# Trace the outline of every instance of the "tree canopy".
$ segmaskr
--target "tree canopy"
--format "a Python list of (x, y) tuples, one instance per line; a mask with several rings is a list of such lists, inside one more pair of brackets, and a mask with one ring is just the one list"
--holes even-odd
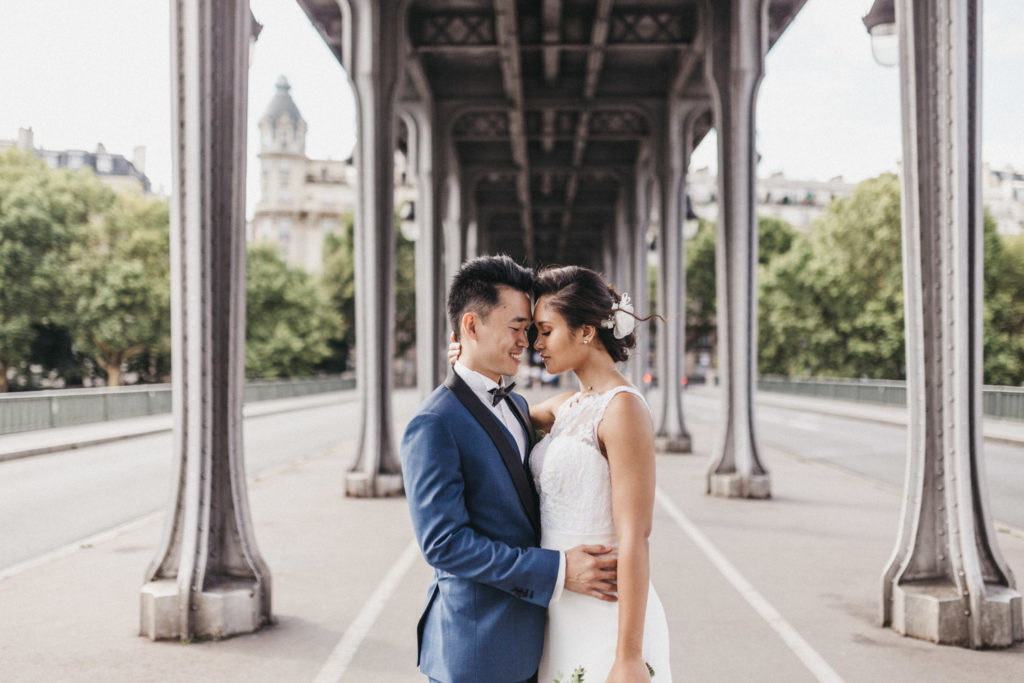
[(115, 196), (89, 172), (54, 171), (33, 155), (14, 149), (0, 150), (0, 298), (0, 391), (6, 390), (8, 369), (24, 365), (30, 355), (38, 326), (62, 320), (67, 312), (65, 274), (75, 244), (115, 201)]
[(318, 364), (331, 354), (327, 339), (341, 335), (341, 318), (333, 309), (327, 295), (310, 274), (299, 268), (289, 266), (280, 256), (276, 247), (268, 244), (251, 245), (248, 250), (245, 366), (248, 377), (296, 377), (312, 375)]
[(122, 368), (127, 361), (141, 353), (164, 354), (169, 353), (170, 303), (168, 206), (166, 201), (129, 194), (119, 194), (115, 201), (81, 237), (75, 249), (75, 257), (67, 270), (67, 291), (70, 295), (68, 325), (78, 347), (105, 371), (109, 386), (120, 385)]

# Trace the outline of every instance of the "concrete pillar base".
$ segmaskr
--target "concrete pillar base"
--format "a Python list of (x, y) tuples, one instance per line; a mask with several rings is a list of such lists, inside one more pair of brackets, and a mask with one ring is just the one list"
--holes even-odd
[(690, 436), (686, 434), (679, 436), (655, 436), (655, 448), (657, 452), (676, 453), (692, 453), (692, 445)]
[[(903, 635), (943, 644), (971, 647), (970, 628), (970, 615), (956, 587), (948, 580), (927, 580), (893, 586), (892, 599), (892, 628)], [(991, 648), (1008, 647), (1024, 639), (1024, 627), (1022, 623), (1022, 597), (1017, 591), (1000, 585), (986, 584), (981, 613), (974, 618), (978, 623), (980, 641), (974, 647)]]
[[(201, 639), (218, 639), (258, 631), (264, 624), (260, 600), (261, 590), (255, 590), (253, 581), (235, 580), (203, 592), (194, 597), (193, 637)], [(147, 583), (142, 589), (140, 634), (154, 641), (182, 638), (180, 615), (180, 598), (176, 579), (165, 579)]]
[(372, 477), (363, 472), (349, 472), (346, 476), (346, 497), (367, 498), (397, 496), (404, 495), (404, 486), (401, 474), (378, 474)]
[(708, 493), (714, 496), (732, 498), (754, 498), (765, 499), (770, 498), (770, 478), (769, 474), (757, 475), (752, 475), (748, 479), (737, 473), (714, 473), (709, 475), (709, 486)]

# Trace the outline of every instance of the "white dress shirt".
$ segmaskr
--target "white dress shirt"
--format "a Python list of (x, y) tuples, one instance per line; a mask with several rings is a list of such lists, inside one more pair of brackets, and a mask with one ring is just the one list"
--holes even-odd
[(513, 409), (506, 401), (500, 401), (497, 405), (493, 405), (493, 397), (489, 391), (500, 386), (497, 382), (482, 374), (468, 368), (458, 360), (452, 368), (459, 376), (507, 429), (514, 438), (518, 449), (521, 461), (525, 459), (528, 441), (524, 426), (514, 414)]
[[(513, 413), (513, 409), (504, 401), (500, 401), (497, 405), (493, 405), (493, 396), (489, 393), (490, 389), (500, 387), (498, 383), (488, 377), (465, 366), (457, 360), (453, 367), (453, 371), (464, 381), (484, 405), (488, 407), (497, 418), (509, 431), (513, 436), (518, 448), (521, 460), (525, 460), (528, 442), (528, 438), (523, 425)], [(549, 602), (553, 602), (559, 599), (563, 591), (566, 571), (566, 560), (564, 552), (559, 551), (559, 570), (552, 596)]]

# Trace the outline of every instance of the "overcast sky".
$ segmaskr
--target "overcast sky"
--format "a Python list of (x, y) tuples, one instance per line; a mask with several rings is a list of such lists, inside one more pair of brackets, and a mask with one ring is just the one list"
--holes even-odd
[[(147, 170), (156, 190), (169, 191), (170, 162), (169, 3), (162, 0), (5, 0), (0, 32), (2, 59), (0, 71), (0, 138), (15, 138), (19, 127), (32, 126), (36, 145), (51, 149), (95, 149), (98, 142), (130, 159), (135, 145), (147, 146)], [(761, 176), (780, 171), (793, 178), (824, 179), (840, 175), (855, 181), (896, 168), (900, 153), (898, 71), (873, 62), (869, 38), (860, 21), (871, 0), (810, 0), (769, 54), (758, 101), (757, 129)], [(264, 27), (256, 46), (250, 72), (249, 205), (255, 202), (258, 140), (255, 125), (272, 96), (278, 75), (288, 76), (294, 98), (308, 124), (307, 153), (318, 158), (347, 158), (354, 143), (354, 108), (347, 77), (295, 3), (289, 0), (250, 0), (253, 11)], [(983, 86), (983, 158), (997, 167), (1010, 165), (1024, 171), (1024, 15), (1017, 0), (988, 0), (984, 3)], [(715, 164), (714, 135), (694, 153), (693, 167)]]

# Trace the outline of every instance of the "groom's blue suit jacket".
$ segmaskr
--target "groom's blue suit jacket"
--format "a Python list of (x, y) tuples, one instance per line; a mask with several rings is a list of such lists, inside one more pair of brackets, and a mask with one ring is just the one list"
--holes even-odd
[[(423, 674), (449, 683), (522, 681), (536, 673), (542, 649), (547, 607), (558, 577), (559, 553), (538, 548), (540, 530), (537, 497), (511, 434), (455, 373), (424, 402), (406, 430), (401, 447), (404, 482), (416, 537), (426, 560), (436, 571), (418, 627), (418, 663)], [(511, 394), (521, 418), (525, 417), (528, 433), (532, 437), (526, 401), (518, 394)]]

